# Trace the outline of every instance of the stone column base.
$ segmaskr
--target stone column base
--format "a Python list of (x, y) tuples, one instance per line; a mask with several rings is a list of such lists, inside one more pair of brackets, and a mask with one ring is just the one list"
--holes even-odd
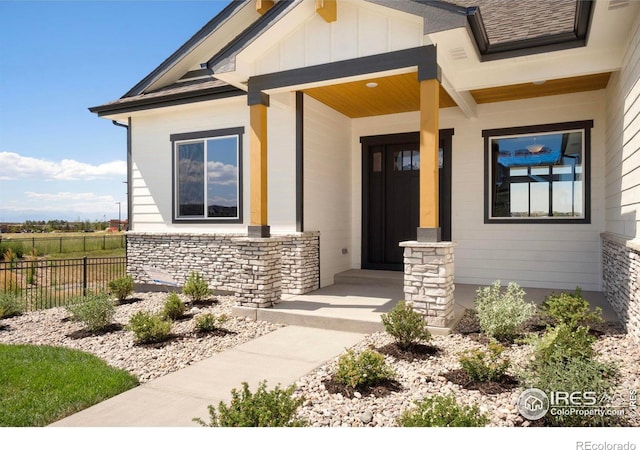
[(454, 248), (456, 244), (451, 242), (428, 242), (408, 241), (399, 243), (404, 249), (404, 287), (405, 301), (412, 305), (414, 309), (424, 315), (428, 325), (434, 327), (450, 327), (454, 320)]
[(271, 307), (280, 301), (282, 292), (281, 285), (282, 279), (281, 268), (282, 264), (281, 251), (281, 240), (277, 238), (237, 238), (232, 240), (237, 246), (237, 253), (236, 266), (232, 270), (237, 278), (237, 305), (258, 308)]

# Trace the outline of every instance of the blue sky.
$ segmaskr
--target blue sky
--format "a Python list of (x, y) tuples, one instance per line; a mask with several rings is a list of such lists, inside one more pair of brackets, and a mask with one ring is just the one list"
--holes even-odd
[(88, 108), (117, 99), (155, 68), (228, 4), (228, 0), (172, 1), (135, 0), (109, 1), (28, 1), (0, 1), (0, 222), (21, 222), (25, 220), (97, 220), (117, 218), (120, 201), (122, 218), (126, 218), (126, 130), (89, 112)]

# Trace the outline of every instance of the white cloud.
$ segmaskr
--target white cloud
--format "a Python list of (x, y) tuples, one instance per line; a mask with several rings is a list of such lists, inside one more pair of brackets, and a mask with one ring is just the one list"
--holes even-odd
[(43, 159), (22, 156), (16, 153), (8, 152), (0, 152), (0, 180), (32, 179), (37, 180), (92, 180), (102, 178), (109, 178), (126, 176), (126, 161), (114, 161), (97, 165), (88, 164), (69, 159), (65, 159), (60, 162), (50, 161)]
[[(19, 212), (23, 211), (58, 212), (62, 211), (76, 215), (92, 214), (93, 215), (100, 214), (113, 215), (113, 211), (117, 211), (116, 199), (110, 195), (97, 195), (93, 193), (76, 193), (70, 192), (44, 193), (32, 192), (25, 192), (25, 197), (23, 201), (13, 201), (3, 204), (1, 209), (5, 211)], [(126, 210), (126, 204), (122, 202), (121, 206), (122, 210)]]
[(70, 192), (48, 193), (40, 193), (28, 191), (24, 193), (27, 197), (50, 202), (57, 202), (62, 201), (66, 202), (73, 201), (79, 201), (83, 202), (87, 201), (94, 202), (114, 202), (115, 200), (113, 196), (109, 195), (97, 195), (93, 193), (78, 193)]
[(228, 185), (237, 185), (237, 167), (234, 165), (226, 164), (216, 161), (210, 161), (208, 164), (208, 178), (209, 184)]

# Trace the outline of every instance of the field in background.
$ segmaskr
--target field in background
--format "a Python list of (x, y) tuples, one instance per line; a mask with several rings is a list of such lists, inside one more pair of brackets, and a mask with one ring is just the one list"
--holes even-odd
[(94, 233), (6, 233), (0, 234), (0, 260), (7, 248), (12, 248), (13, 254), (23, 255), (30, 255), (35, 247), (38, 256), (64, 257), (93, 256), (124, 256), (126, 245), (126, 237), (124, 232), (96, 232)]

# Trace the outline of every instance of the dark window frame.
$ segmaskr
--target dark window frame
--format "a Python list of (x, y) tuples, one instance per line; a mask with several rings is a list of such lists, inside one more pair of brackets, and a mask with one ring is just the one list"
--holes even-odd
[[(579, 121), (495, 129), (483, 130), (482, 135), (484, 139), (484, 224), (503, 223), (515, 224), (549, 223), (558, 224), (591, 224), (591, 130), (593, 126), (593, 119), (584, 121)], [(584, 158), (582, 171), (584, 182), (584, 216), (580, 218), (550, 217), (523, 218), (519, 217), (510, 218), (504, 217), (491, 217), (493, 201), (491, 194), (493, 181), (493, 164), (490, 144), (493, 137), (506, 137), (531, 134), (560, 132), (572, 130), (582, 130), (584, 138)]]
[[(244, 127), (230, 128), (173, 134), (170, 134), (172, 162), (172, 223), (179, 224), (243, 224), (243, 143)], [(218, 217), (196, 217), (192, 218), (184, 216), (182, 218), (178, 213), (178, 186), (176, 162), (177, 162), (177, 144), (185, 141), (215, 138), (221, 137), (236, 137), (238, 144), (237, 153), (238, 151), (238, 212), (237, 217), (232, 218)]]

